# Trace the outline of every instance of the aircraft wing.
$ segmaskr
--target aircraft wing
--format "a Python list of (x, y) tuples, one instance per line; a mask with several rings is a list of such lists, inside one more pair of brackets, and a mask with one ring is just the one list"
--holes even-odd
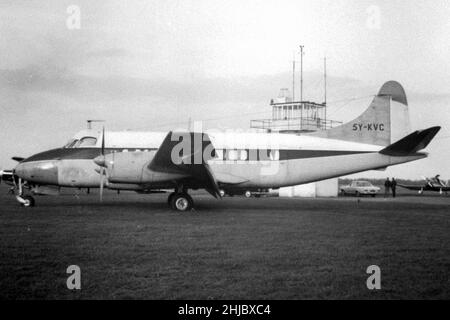
[(216, 155), (208, 135), (204, 133), (188, 132), (169, 132), (156, 153), (148, 168), (154, 171), (166, 173), (180, 173), (188, 176), (212, 195), (220, 198), (219, 186), (206, 160), (212, 159)]
[(424, 186), (414, 185), (409, 185), (397, 184), (397, 186), (405, 188), (410, 190), (414, 190), (418, 191), (422, 190), (426, 190), (430, 187), (428, 185)]

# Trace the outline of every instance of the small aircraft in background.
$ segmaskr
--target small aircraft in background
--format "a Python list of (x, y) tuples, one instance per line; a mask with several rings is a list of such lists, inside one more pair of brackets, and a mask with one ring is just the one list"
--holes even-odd
[(439, 174), (434, 177), (430, 178), (425, 177), (421, 177), (426, 181), (426, 184), (421, 186), (419, 185), (414, 185), (396, 184), (399, 186), (407, 189), (412, 190), (418, 191), (419, 194), (423, 194), (424, 191), (428, 191), (439, 192), (440, 194), (447, 193), (450, 189), (450, 185), (441, 179)]
[(10, 190), (12, 191), (14, 190), (13, 185), (14, 187), (14, 183), (13, 179), (15, 178), (13, 171), (14, 170), (0, 170), (0, 183), (2, 183), (2, 182), (12, 187)]

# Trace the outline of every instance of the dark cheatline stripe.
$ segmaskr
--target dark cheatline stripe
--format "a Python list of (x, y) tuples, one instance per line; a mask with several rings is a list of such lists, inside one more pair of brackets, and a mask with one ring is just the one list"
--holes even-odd
[[(82, 160), (93, 159), (102, 154), (100, 148), (59, 148), (42, 152), (34, 155), (24, 160), (23, 162), (39, 161), (48, 160), (73, 160), (77, 159)], [(120, 152), (124, 150), (131, 152), (138, 150), (158, 150), (154, 148), (141, 149), (133, 148), (105, 148), (105, 154), (111, 153), (115, 151)]]
[(301, 159), (312, 158), (323, 157), (338, 156), (358, 154), (373, 153), (370, 151), (344, 151), (322, 150), (280, 150), (280, 160), (288, 160)]
[[(24, 160), (23, 162), (51, 160), (84, 160), (93, 159), (102, 154), (100, 148), (60, 148), (46, 151), (36, 154)], [(358, 154), (373, 153), (373, 151), (344, 151), (322, 150), (279, 150), (279, 160), (288, 160), (336, 156)], [(255, 159), (255, 155), (258, 160), (270, 160), (270, 150), (266, 150), (246, 149), (247, 153), (247, 158)], [(155, 151), (158, 149), (152, 148), (144, 148), (140, 149), (132, 148), (106, 148), (104, 153), (108, 154), (115, 151), (120, 152), (124, 150), (131, 152), (138, 150), (148, 150)]]

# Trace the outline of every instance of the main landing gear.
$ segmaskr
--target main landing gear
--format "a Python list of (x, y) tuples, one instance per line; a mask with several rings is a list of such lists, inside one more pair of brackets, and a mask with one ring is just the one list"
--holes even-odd
[(174, 210), (175, 210), (183, 212), (190, 211), (193, 207), (194, 203), (192, 198), (187, 192), (183, 191), (184, 192), (174, 192), (169, 195), (168, 199), (168, 203), (170, 207)]

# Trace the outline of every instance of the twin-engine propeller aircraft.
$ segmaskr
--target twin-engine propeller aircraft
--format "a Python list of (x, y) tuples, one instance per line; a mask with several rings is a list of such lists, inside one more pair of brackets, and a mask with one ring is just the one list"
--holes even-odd
[(23, 206), (34, 206), (34, 198), (24, 193), (29, 190), (36, 194), (57, 194), (59, 187), (94, 188), (99, 186), (101, 198), (104, 187), (115, 190), (132, 190), (143, 193), (149, 193), (170, 189), (175, 190), (168, 197), (169, 204), (174, 210), (187, 211), (193, 207), (193, 199), (187, 194), (190, 189), (205, 189), (216, 198), (221, 198), (221, 190), (252, 190), (284, 187), (312, 182), (373, 169), (379, 170), (394, 165), (425, 158), (427, 154), (419, 151), (425, 148), (439, 131), (441, 127), (433, 127), (394, 138), (408, 121), (408, 108), (405, 92), (399, 83), (391, 81), (384, 84), (366, 111), (353, 121), (325, 131), (300, 135), (273, 133), (203, 132), (97, 132), (92, 130), (79, 133), (64, 147), (39, 153), (19, 161), (10, 180), (14, 187), (17, 199)]
[(423, 185), (413, 185), (397, 184), (398, 186), (411, 190), (418, 191), (419, 194), (423, 194), (424, 191), (429, 191), (438, 192), (441, 194), (445, 193), (446, 195), (449, 190), (450, 192), (450, 185), (442, 180), (441, 178), (440, 180), (440, 175), (436, 175), (435, 177), (431, 178), (423, 177), (423, 179), (427, 182)]

